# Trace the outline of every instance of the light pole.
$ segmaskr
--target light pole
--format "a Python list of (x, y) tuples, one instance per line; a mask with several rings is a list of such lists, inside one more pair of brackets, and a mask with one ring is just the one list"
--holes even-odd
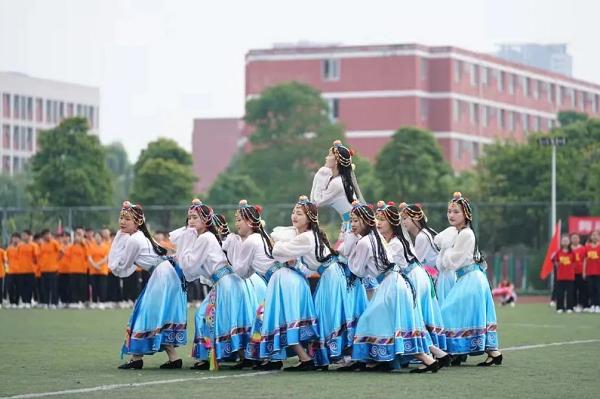
[(542, 146), (552, 146), (551, 171), (551, 212), (550, 233), (550, 237), (554, 236), (553, 235), (556, 224), (556, 147), (566, 145), (567, 140), (563, 137), (543, 137), (538, 140), (538, 143)]

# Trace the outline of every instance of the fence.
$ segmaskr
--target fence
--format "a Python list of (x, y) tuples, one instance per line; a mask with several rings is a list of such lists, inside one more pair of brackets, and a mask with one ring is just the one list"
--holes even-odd
[[(474, 223), (473, 227), (477, 235), (479, 244), (488, 261), (488, 277), (494, 285), (504, 278), (510, 279), (520, 291), (546, 290), (549, 282), (539, 280), (539, 269), (544, 256), (550, 235), (550, 204), (541, 202), (529, 203), (480, 203), (473, 206)], [(106, 227), (117, 229), (120, 208), (113, 207), (91, 206), (89, 207), (50, 207), (23, 209), (19, 208), (0, 208), (1, 216), (2, 242), (5, 246), (12, 232), (27, 229), (38, 231), (47, 228), (54, 230), (60, 225), (67, 229), (82, 226), (94, 228)], [(150, 229), (168, 231), (183, 225), (187, 215), (187, 206), (145, 206), (144, 209)], [(568, 216), (586, 216), (600, 213), (600, 202), (557, 202), (557, 219), (562, 219), (565, 232)], [(279, 225), (291, 225), (290, 217), (293, 204), (269, 204), (264, 206), (263, 218), (268, 222), (267, 230)], [(448, 225), (446, 218), (447, 203), (423, 203), (430, 226), (437, 230), (441, 230)], [(336, 237), (339, 230), (339, 217), (333, 209), (327, 207), (320, 210), (320, 221), (323, 228), (331, 237)], [(233, 229), (233, 215), (236, 205), (215, 205), (214, 210), (224, 214)]]

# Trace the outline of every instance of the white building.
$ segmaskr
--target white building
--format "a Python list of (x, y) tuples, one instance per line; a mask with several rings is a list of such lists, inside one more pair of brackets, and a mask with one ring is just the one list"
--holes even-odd
[(56, 127), (64, 118), (79, 116), (88, 118), (91, 134), (99, 134), (99, 89), (92, 87), (44, 79), (34, 78), (20, 73), (8, 72), (0, 72), (0, 126), (1, 130), (0, 161), (0, 173), (13, 175), (22, 171), (26, 161), (37, 151), (37, 138), (40, 131)]

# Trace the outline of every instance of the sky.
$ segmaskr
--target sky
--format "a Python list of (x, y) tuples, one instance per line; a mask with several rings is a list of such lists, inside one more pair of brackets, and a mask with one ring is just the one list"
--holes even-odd
[(16, 71), (32, 76), (94, 86), (100, 88), (100, 139), (104, 144), (121, 140), (133, 162), (148, 142), (160, 137), (171, 137), (190, 151), (193, 118), (202, 117), (241, 117), (244, 110), (244, 56), (249, 49), (270, 48), (275, 43), (294, 43), (302, 41), (351, 45), (363, 44), (418, 43), (428, 45), (452, 45), (476, 51), (493, 52), (496, 44), (507, 42), (567, 43), (573, 59), (573, 75), (600, 84), (600, 47), (597, 42), (597, 17), (600, 13), (600, 2), (589, 0), (433, 0), (405, 1), (305, 0), (301, 1), (269, 0), (238, 1), (148, 0), (0, 0), (0, 71)]

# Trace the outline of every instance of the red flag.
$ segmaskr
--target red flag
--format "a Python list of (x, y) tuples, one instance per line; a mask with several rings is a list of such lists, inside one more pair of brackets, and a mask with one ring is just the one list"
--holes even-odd
[(553, 264), (552, 259), (555, 253), (559, 250), (560, 246), (561, 226), (561, 221), (559, 220), (555, 227), (554, 233), (550, 241), (540, 273), (540, 279), (546, 279), (549, 274), (553, 271)]

